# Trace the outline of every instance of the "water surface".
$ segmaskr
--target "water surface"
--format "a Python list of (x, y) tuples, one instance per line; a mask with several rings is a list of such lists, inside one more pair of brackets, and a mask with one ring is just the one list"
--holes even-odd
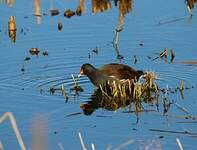
[[(81, 16), (74, 16), (69, 19), (64, 17), (64, 12), (65, 8), (76, 9), (78, 5), (78, 1), (53, 1), (41, 0), (40, 7), (35, 8), (35, 1), (14, 1), (11, 6), (7, 5), (5, 1), (0, 1), (1, 24), (0, 29), (0, 99), (1, 104), (0, 115), (10, 110), (15, 116), (21, 133), (28, 150), (31, 146), (32, 140), (32, 122), (34, 117), (38, 116), (38, 120), (42, 121), (43, 116), (47, 120), (46, 127), (42, 131), (46, 134), (48, 142), (48, 149), (60, 149), (57, 143), (61, 143), (65, 149), (80, 149), (81, 145), (78, 136), (80, 131), (89, 150), (91, 143), (95, 143), (96, 149), (106, 149), (110, 144), (113, 148), (130, 139), (134, 140), (132, 144), (122, 149), (143, 149), (147, 146), (151, 149), (179, 149), (175, 138), (179, 138), (185, 149), (195, 149), (196, 136), (192, 136), (178, 133), (166, 133), (150, 131), (150, 129), (157, 129), (175, 131), (197, 133), (196, 122), (196, 106), (197, 68), (196, 64), (184, 63), (190, 61), (197, 61), (196, 41), (197, 37), (197, 9), (193, 9), (193, 17), (191, 18), (184, 2), (177, 0), (157, 1), (147, 0), (132, 1), (132, 5), (128, 12), (121, 17), (121, 13), (111, 0), (111, 8), (102, 12), (92, 13), (92, 1), (85, 1), (85, 10)], [(185, 87), (191, 88), (184, 91), (184, 100), (178, 92), (169, 96), (170, 102), (175, 102), (188, 110), (188, 114), (172, 103), (169, 110), (164, 116), (163, 111), (162, 98), (160, 98), (159, 111), (154, 103), (152, 104), (143, 103), (144, 108), (151, 111), (145, 111), (137, 115), (134, 113), (128, 113), (128, 108), (121, 108), (116, 111), (111, 111), (101, 108), (97, 109), (90, 115), (84, 115), (80, 105), (89, 101), (94, 89), (89, 80), (85, 76), (78, 81), (85, 91), (76, 95), (69, 90), (74, 85), (71, 74), (78, 75), (81, 64), (89, 62), (100, 68), (103, 64), (114, 62), (127, 64), (135, 68), (144, 70), (153, 71), (158, 75), (158, 85), (162, 88), (175, 88), (179, 86), (181, 80), (183, 80)], [(9, 122), (7, 121), (0, 125), (0, 137), (5, 149), (20, 149), (12, 129)], [(152, 61), (164, 48), (173, 49), (175, 53), (174, 63), (167, 63), (161, 59), (157, 59)], [(112, 44), (116, 29), (122, 28), (117, 19), (124, 19), (122, 30), (119, 35), (118, 50), (125, 57), (122, 59), (117, 59), (117, 53)], [(15, 17), (17, 29), (16, 34), (16, 41), (14, 44), (8, 36), (8, 22), (11, 15)], [(59, 91), (52, 96), (48, 91), (50, 87), (60, 87), (63, 83), (69, 97), (68, 103)], [(30, 48), (39, 48), (41, 51), (38, 56), (29, 54)], [(51, 16), (49, 11), (53, 8), (58, 9), (60, 13), (56, 16)], [(64, 27), (59, 31), (57, 25), (61, 21)], [(91, 51), (97, 47), (99, 49), (98, 54)], [(136, 55), (138, 61), (134, 65), (134, 55)], [(45, 57), (42, 53), (47, 51), (49, 55)], [(23, 60), (27, 57), (31, 57), (29, 61)], [(185, 119), (185, 116), (192, 116), (193, 118)], [(143, 46), (138, 45), (143, 43)]]

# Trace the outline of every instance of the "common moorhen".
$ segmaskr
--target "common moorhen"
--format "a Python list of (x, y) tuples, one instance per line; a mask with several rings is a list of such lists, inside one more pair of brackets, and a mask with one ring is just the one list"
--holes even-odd
[(87, 63), (82, 65), (80, 71), (80, 75), (86, 75), (95, 86), (99, 87), (106, 84), (109, 80), (111, 81), (115, 80), (130, 79), (139, 79), (139, 78), (143, 73), (143, 71), (139, 71), (134, 69), (127, 65), (123, 64), (119, 64), (115, 63), (107, 64), (103, 66), (99, 69), (96, 68), (92, 65)]

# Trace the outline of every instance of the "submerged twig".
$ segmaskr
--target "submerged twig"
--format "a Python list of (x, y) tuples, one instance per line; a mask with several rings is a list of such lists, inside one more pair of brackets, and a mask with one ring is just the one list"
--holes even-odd
[(193, 133), (188, 131), (177, 131), (169, 130), (155, 129), (149, 129), (149, 131), (161, 132), (168, 133), (182, 134), (194, 136), (197, 136), (197, 133)]
[(178, 108), (184, 112), (184, 113), (189, 114), (191, 113), (185, 108), (179, 104), (178, 103), (174, 103), (175, 107), (176, 105), (177, 107)]
[(185, 19), (185, 17), (179, 17), (181, 18), (177, 18), (164, 21), (160, 20), (162, 21), (159, 21), (158, 25), (165, 25), (171, 23), (177, 22)]

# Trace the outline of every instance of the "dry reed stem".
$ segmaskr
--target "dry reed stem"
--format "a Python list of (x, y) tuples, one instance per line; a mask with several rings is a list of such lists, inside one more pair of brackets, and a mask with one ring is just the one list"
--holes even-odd
[(71, 74), (73, 80), (75, 85), (77, 85), (77, 83), (75, 79), (73, 74)]
[(95, 147), (95, 145), (93, 143), (91, 144), (92, 150), (96, 150)]
[(14, 131), (19, 144), (21, 148), (21, 150), (26, 150), (26, 148), (22, 139), (21, 135), (17, 126), (16, 120), (13, 114), (11, 113), (13, 112), (7, 112), (3, 114), (4, 115), (0, 117), (0, 124), (5, 120), (8, 118), (10, 120), (12, 127)]
[(124, 148), (133, 143), (134, 143), (134, 140), (130, 139), (125, 142), (121, 144), (115, 148), (113, 149), (115, 150), (119, 150)]
[(87, 150), (87, 149), (82, 138), (82, 136), (80, 132), (78, 132), (78, 134), (82, 148), (83, 150)]
[(187, 114), (190, 114), (188, 110), (179, 104), (178, 103), (174, 103), (175, 107), (176, 105), (177, 107), (178, 108), (182, 111)]
[(181, 150), (183, 150), (183, 147), (179, 139), (180, 138), (176, 138), (176, 141), (180, 149)]
[(61, 142), (58, 142), (58, 147), (59, 145), (60, 150), (64, 150), (64, 148)]

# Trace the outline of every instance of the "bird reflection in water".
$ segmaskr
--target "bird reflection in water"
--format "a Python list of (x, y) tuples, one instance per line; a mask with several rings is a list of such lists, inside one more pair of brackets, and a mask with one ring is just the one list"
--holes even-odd
[(132, 96), (128, 97), (129, 98), (125, 101), (126, 100), (121, 101), (123, 100), (116, 101), (107, 97), (103, 95), (102, 91), (99, 88), (98, 91), (97, 89), (91, 97), (89, 102), (88, 100), (87, 102), (80, 105), (80, 107), (85, 115), (92, 115), (94, 111), (95, 111), (100, 108), (110, 111), (115, 111), (119, 109), (120, 108), (125, 108), (125, 113), (127, 109), (130, 109), (126, 112), (133, 113), (134, 113), (137, 115), (142, 112), (147, 111), (157, 111), (155, 110), (145, 110), (143, 107), (143, 103), (147, 103), (152, 105), (153, 103), (157, 106), (158, 97), (155, 95), (151, 97), (149, 97), (149, 99), (144, 98), (143, 100), (137, 101), (132, 100)]
[[(133, 80), (135, 79), (129, 80), (120, 80), (116, 82), (116, 80), (112, 81), (107, 81), (107, 83), (101, 86), (94, 93), (91, 97), (91, 100), (84, 104), (80, 106), (83, 111), (85, 115), (91, 115), (95, 110), (99, 108), (103, 108), (107, 110), (114, 111), (118, 109), (123, 107), (124, 108), (129, 109), (129, 112), (133, 112), (137, 114), (143, 111), (145, 111), (142, 104), (147, 103), (155, 104), (157, 107), (159, 95), (159, 89), (155, 81), (155, 75), (152, 73), (146, 73), (141, 76), (139, 81)], [(97, 80), (95, 81), (99, 81), (101, 80)]]

